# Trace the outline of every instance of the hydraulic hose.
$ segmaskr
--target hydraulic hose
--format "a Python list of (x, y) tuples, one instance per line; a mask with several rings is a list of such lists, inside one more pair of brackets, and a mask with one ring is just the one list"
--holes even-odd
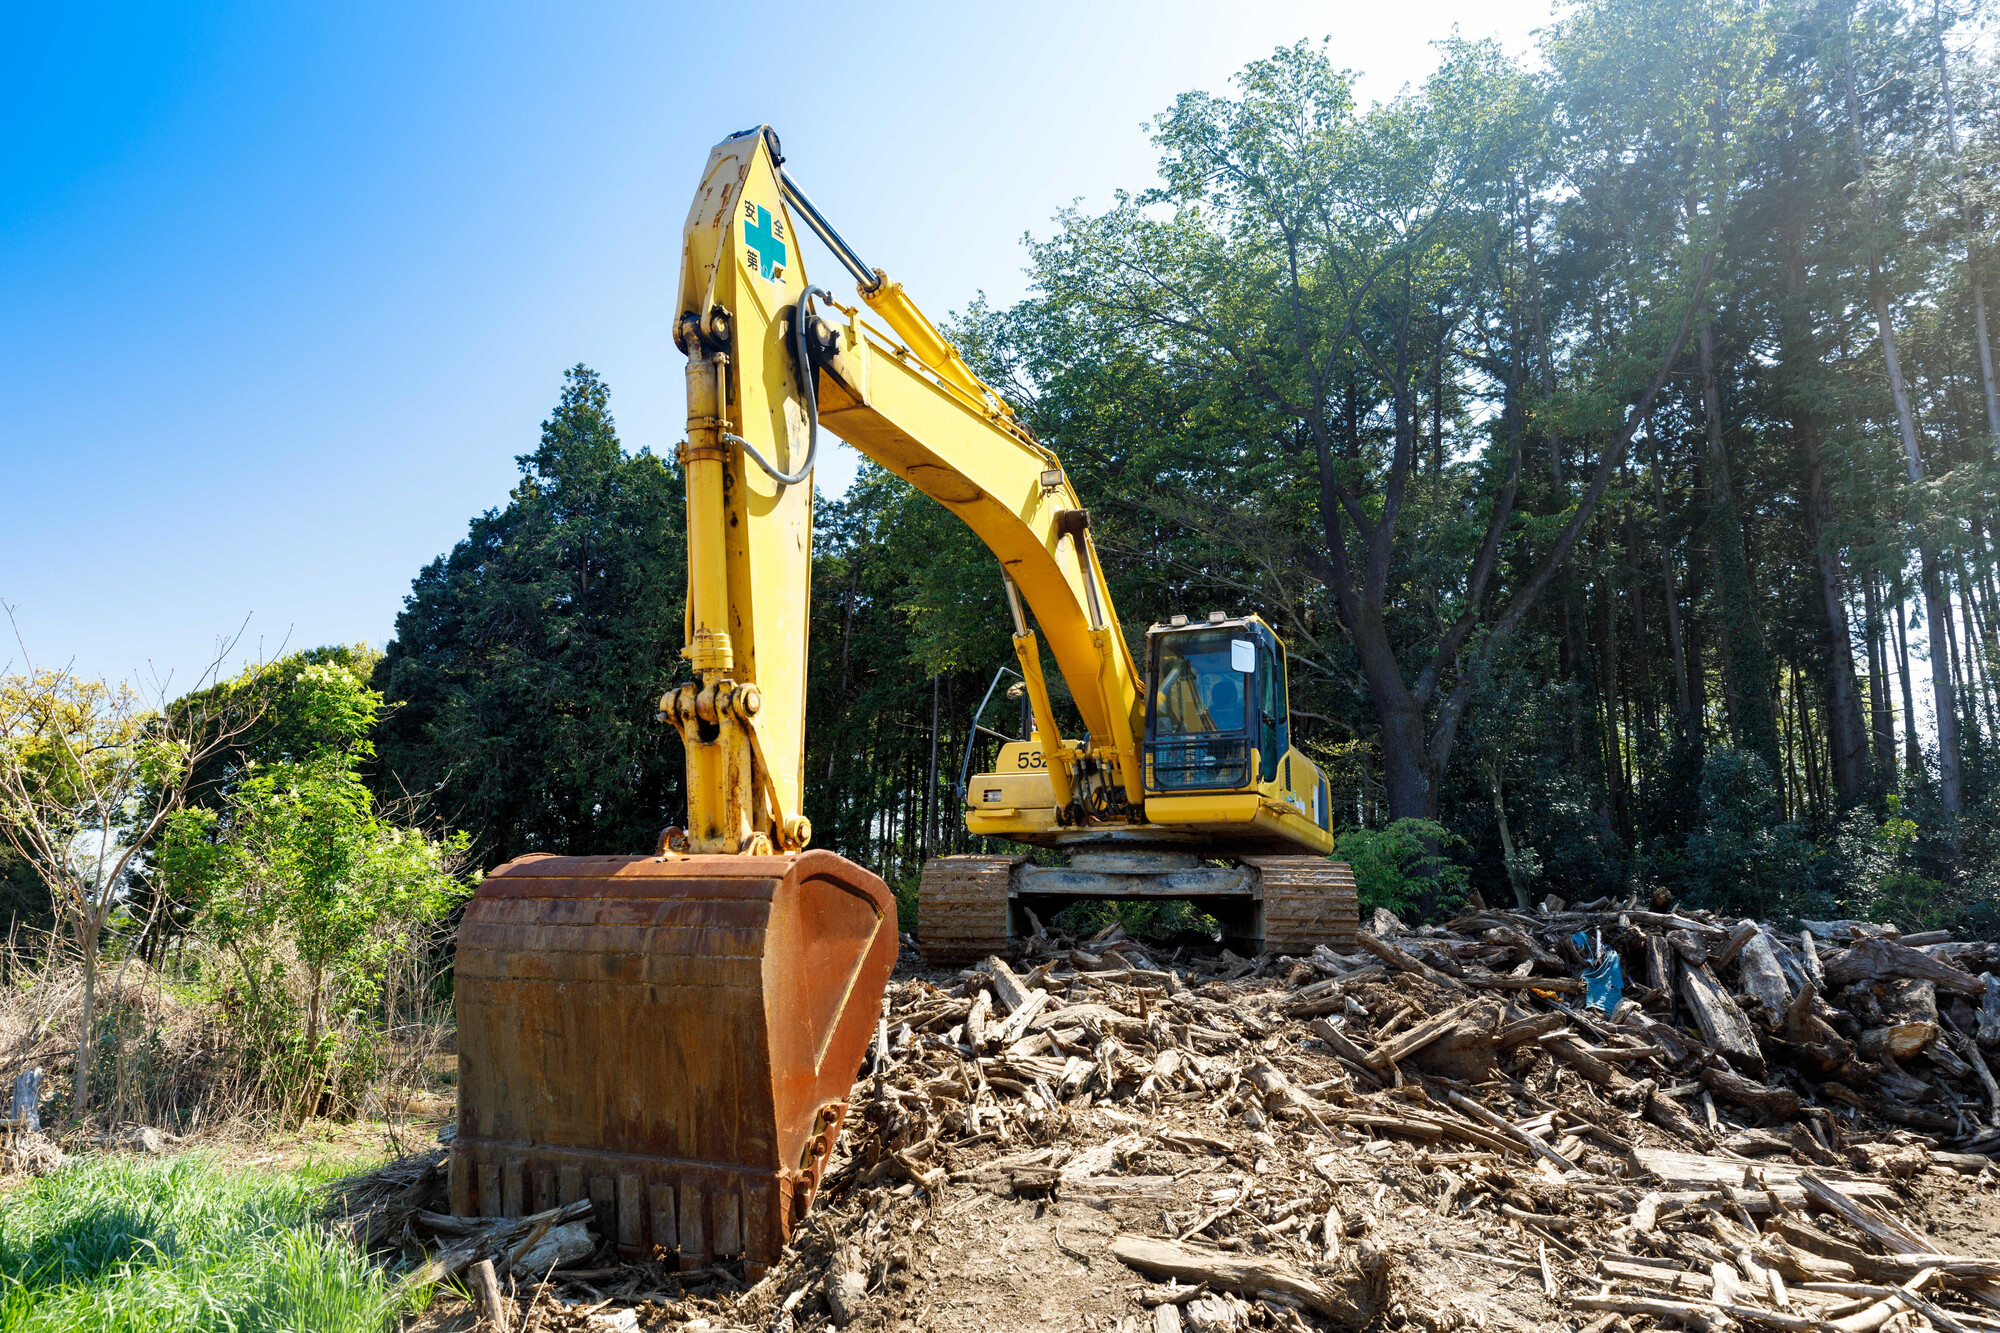
[(806, 327), (811, 312), (809, 302), (816, 295), (832, 301), (829, 292), (816, 286), (808, 286), (795, 304), (793, 322), (794, 350), (805, 402), (808, 427), (808, 446), (804, 463), (793, 473), (787, 475), (768, 462), (748, 439), (724, 432), (723, 438), (742, 446), (746, 454), (780, 487), (798, 484), (810, 475), (816, 460), (818, 421), (816, 389), (816, 371), (811, 361)]

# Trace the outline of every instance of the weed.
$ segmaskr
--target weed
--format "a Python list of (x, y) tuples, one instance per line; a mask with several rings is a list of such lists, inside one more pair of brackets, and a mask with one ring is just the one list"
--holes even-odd
[(352, 1244), (316, 1222), (325, 1183), (351, 1167), (317, 1163), (282, 1175), (225, 1170), (207, 1154), (190, 1154), (167, 1161), (105, 1157), (87, 1159), (19, 1188), (0, 1211), (0, 1333), (66, 1333), (70, 1330), (115, 1330), (119, 1333), (176, 1333), (226, 1329), (236, 1333), (380, 1333), (401, 1303), (389, 1284)]

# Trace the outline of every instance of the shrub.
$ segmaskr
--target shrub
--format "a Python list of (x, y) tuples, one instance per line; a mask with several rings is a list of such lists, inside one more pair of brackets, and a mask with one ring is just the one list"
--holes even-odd
[(1464, 841), (1434, 821), (1406, 817), (1379, 829), (1348, 827), (1339, 832), (1332, 858), (1347, 862), (1353, 870), (1360, 904), (1364, 912), (1379, 907), (1399, 914), (1417, 908), (1431, 913), (1464, 902), (1468, 883), (1467, 870), (1444, 854), (1444, 849), (1465, 846)]

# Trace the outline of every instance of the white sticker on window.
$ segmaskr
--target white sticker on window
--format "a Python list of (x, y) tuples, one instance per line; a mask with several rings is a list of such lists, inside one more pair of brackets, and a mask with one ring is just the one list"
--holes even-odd
[(1231, 666), (1234, 671), (1241, 673), (1252, 673), (1255, 669), (1255, 648), (1253, 642), (1246, 640), (1231, 640)]

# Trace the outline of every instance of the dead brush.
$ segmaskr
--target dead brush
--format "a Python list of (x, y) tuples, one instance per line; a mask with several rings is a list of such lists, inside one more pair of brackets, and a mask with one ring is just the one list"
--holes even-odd
[(449, 1112), (449, 1097), (437, 1093), (453, 1048), (450, 1004), (441, 994), (428, 959), (399, 960), (398, 984), (387, 988), (380, 1004), (346, 1015), (345, 1026), (363, 1052), (352, 1070), (331, 1069), (322, 1061), (271, 1058), (274, 1047), (244, 997), (200, 979), (214, 973), (200, 945), (159, 952), (160, 968), (134, 956), (102, 963), (98, 981), (90, 1115), (78, 1123), (74, 1114), (74, 1057), (81, 1019), (82, 967), (67, 955), (62, 937), (17, 932), (0, 952), (0, 1090), (26, 1069), (42, 1069), (42, 1120), (50, 1128), (64, 1124), (70, 1146), (94, 1142), (122, 1126), (153, 1126), (181, 1136), (291, 1126), (315, 1116), (434, 1120)]

